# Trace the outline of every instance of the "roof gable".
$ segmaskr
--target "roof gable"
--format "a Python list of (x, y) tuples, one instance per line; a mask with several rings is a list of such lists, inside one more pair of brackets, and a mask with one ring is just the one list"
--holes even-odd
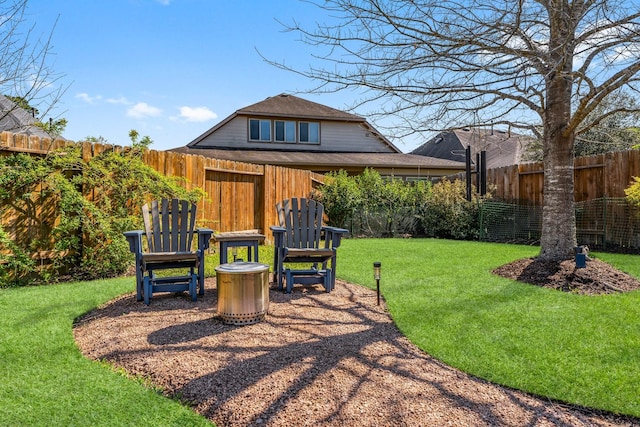
[(236, 114), (243, 115), (281, 117), (289, 117), (315, 119), (363, 122), (366, 121), (362, 117), (294, 96), (286, 94), (280, 94), (243, 108), (236, 111)]
[(466, 145), (463, 145), (455, 132), (443, 132), (412, 151), (411, 154), (415, 154), (425, 156), (461, 162), (465, 162), (465, 149)]
[[(268, 118), (286, 118), (296, 120), (310, 120), (324, 122), (347, 123), (351, 126), (359, 126), (366, 130), (380, 144), (387, 150), (397, 153), (403, 152), (377, 130), (362, 117), (288, 94), (280, 94), (239, 109), (186, 145), (191, 148), (220, 148), (207, 145), (207, 141), (222, 128), (231, 123), (237, 118), (263, 117)], [(289, 147), (283, 151), (289, 151), (293, 149)]]
[(487, 167), (492, 168), (506, 166), (520, 163), (524, 147), (531, 142), (531, 137), (491, 129), (471, 128), (464, 128), (440, 133), (424, 144), (415, 149), (410, 153), (457, 161), (465, 161), (465, 150), (467, 146), (471, 147), (472, 157), (471, 161), (475, 164), (475, 154), (483, 150), (487, 152)]

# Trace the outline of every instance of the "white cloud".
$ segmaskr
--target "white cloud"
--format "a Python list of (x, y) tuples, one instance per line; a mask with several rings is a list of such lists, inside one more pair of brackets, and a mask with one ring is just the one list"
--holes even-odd
[(106, 99), (106, 102), (112, 104), (118, 104), (127, 105), (132, 104), (126, 98), (121, 96), (122, 97), (116, 98), (110, 98)]
[(98, 95), (93, 97), (86, 93), (79, 93), (75, 95), (75, 97), (80, 99), (86, 102), (86, 103), (93, 104), (102, 99), (102, 96)]
[(148, 117), (154, 117), (159, 116), (162, 112), (162, 110), (156, 107), (151, 106), (143, 102), (139, 102), (132, 107), (127, 110), (127, 116), (137, 119), (142, 119)]
[(180, 108), (180, 113), (179, 118), (187, 121), (188, 122), (203, 122), (215, 119), (218, 117), (217, 114), (210, 110), (206, 107), (192, 107), (184, 106)]

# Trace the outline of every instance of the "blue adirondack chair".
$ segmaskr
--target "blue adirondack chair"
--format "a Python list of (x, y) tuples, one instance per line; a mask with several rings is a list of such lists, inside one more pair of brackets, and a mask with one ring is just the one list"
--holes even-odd
[[(321, 283), (328, 293), (335, 287), (336, 251), (340, 244), (342, 236), (346, 234), (349, 230), (323, 225), (324, 208), (322, 204), (312, 199), (300, 198), (290, 198), (276, 205), (280, 225), (270, 227), (273, 233), (275, 246), (274, 265), (274, 281), (278, 284), (278, 289), (283, 290), (286, 276), (286, 292), (291, 293), (294, 283), (305, 284)], [(299, 269), (285, 268), (284, 263), (293, 264), (297, 263), (314, 264), (309, 268)]]
[[(192, 301), (197, 300), (197, 288), (198, 284), (200, 296), (204, 294), (204, 258), (213, 230), (205, 228), (195, 229), (196, 213), (196, 205), (185, 200), (173, 199), (164, 199), (144, 205), (142, 209), (145, 229), (125, 232), (131, 251), (136, 255), (136, 279), (137, 301), (143, 300), (148, 306), (154, 292), (176, 292), (189, 291)], [(158, 277), (154, 272), (168, 269), (177, 269), (189, 271), (186, 275), (163, 277)], [(197, 249), (193, 248), (194, 236), (197, 236)], [(143, 245), (143, 236), (146, 237), (146, 250)]]

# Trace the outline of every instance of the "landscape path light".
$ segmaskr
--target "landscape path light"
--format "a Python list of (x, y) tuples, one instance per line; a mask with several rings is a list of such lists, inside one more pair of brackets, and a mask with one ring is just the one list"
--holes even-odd
[(380, 287), (381, 267), (381, 262), (375, 262), (373, 263), (374, 273), (374, 279), (376, 280), (377, 298), (377, 305), (380, 305)]

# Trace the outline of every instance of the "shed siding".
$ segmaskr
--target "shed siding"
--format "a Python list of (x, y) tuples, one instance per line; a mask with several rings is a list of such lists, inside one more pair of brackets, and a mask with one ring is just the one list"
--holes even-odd
[(367, 152), (394, 153), (394, 150), (359, 123), (320, 121), (320, 144), (260, 142), (248, 142), (248, 117), (236, 117), (198, 143), (198, 147), (252, 149), (311, 151), (344, 152)]

